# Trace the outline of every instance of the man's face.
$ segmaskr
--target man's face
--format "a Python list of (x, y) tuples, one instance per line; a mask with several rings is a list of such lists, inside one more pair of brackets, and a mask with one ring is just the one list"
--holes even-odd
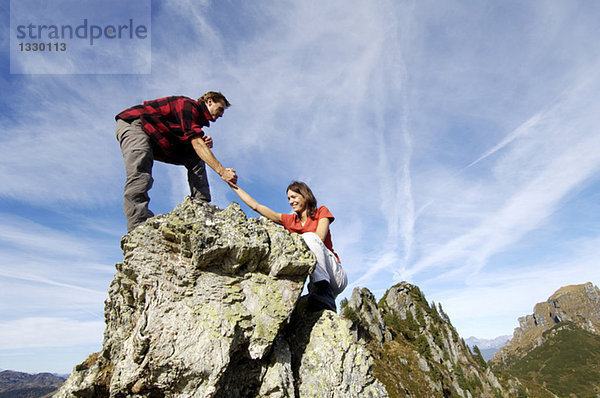
[(206, 105), (207, 107), (209, 112), (213, 118), (213, 121), (215, 121), (222, 116), (225, 110), (225, 103), (223, 100), (219, 101), (215, 101), (211, 98), (210, 98), (206, 101)]

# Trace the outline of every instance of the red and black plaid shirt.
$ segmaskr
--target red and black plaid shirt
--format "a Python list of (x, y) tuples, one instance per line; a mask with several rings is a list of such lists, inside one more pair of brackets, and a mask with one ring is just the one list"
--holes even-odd
[(131, 122), (136, 119), (140, 119), (143, 129), (155, 142), (167, 158), (175, 157), (180, 153), (186, 153), (193, 149), (188, 141), (193, 137), (205, 135), (201, 127), (208, 127), (212, 117), (204, 103), (182, 96), (171, 96), (145, 102), (141, 105), (136, 105), (121, 112), (114, 118)]

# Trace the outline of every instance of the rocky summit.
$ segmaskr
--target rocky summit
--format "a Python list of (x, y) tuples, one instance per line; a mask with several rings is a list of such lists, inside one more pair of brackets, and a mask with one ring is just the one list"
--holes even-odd
[(372, 376), (373, 355), (353, 337), (347, 320), (330, 311), (307, 313), (300, 297), (306, 278), (315, 267), (315, 259), (300, 237), (262, 218), (248, 219), (237, 204), (233, 203), (224, 210), (187, 198), (173, 212), (152, 218), (122, 239), (123, 262), (116, 265), (117, 272), (110, 286), (105, 306), (106, 326), (102, 350), (75, 367), (73, 373), (55, 396), (60, 397), (354, 397), (387, 397), (386, 388)]
[(546, 341), (547, 331), (563, 322), (571, 322), (584, 331), (600, 336), (600, 290), (590, 282), (584, 284), (564, 286), (555, 292), (546, 302), (542, 302), (535, 305), (533, 314), (519, 318), (520, 326), (515, 329), (512, 339), (496, 353), (492, 361), (495, 366), (506, 366), (515, 358), (522, 357)]

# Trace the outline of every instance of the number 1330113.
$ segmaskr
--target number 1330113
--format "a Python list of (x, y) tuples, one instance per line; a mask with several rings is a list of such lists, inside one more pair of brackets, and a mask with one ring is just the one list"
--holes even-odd
[(61, 51), (63, 52), (67, 50), (67, 45), (63, 42), (55, 42), (41, 43), (33, 42), (35, 43), (24, 42), (20, 42), (19, 45), (19, 50), (23, 52), (50, 52), (54, 51), (58, 52)]

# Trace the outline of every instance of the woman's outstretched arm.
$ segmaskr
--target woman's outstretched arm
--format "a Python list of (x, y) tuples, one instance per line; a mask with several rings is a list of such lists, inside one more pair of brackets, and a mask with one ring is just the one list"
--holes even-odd
[(244, 203), (257, 212), (268, 219), (278, 224), (282, 224), (281, 214), (274, 211), (266, 206), (260, 204), (246, 192), (238, 186), (231, 186), (231, 187)]

